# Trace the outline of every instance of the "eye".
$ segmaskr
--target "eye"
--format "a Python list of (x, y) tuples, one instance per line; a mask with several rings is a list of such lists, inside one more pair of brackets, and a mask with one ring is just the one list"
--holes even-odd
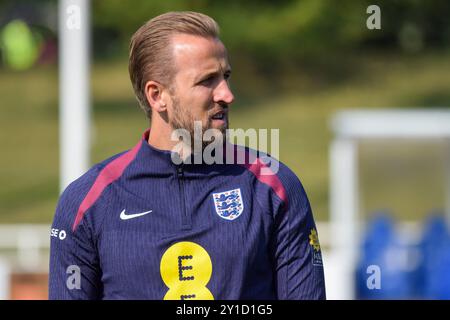
[(224, 74), (224, 78), (225, 80), (229, 80), (229, 79), (231, 76), (231, 72), (228, 72)]
[(215, 76), (211, 75), (203, 79), (197, 84), (201, 85), (205, 85), (207, 86), (209, 85), (213, 82), (214, 78), (214, 77)]
[(214, 76), (209, 76), (207, 77), (200, 82), (202, 83), (207, 83), (211, 82), (214, 78)]

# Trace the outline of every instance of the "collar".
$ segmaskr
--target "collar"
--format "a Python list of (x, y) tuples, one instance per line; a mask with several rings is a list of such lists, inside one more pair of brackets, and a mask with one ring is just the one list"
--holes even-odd
[(193, 154), (191, 157), (191, 163), (185, 163), (177, 164), (171, 159), (175, 159), (179, 156), (177, 153), (170, 150), (163, 150), (156, 148), (148, 143), (150, 129), (147, 129), (142, 136), (141, 140), (136, 147), (140, 146), (135, 160), (136, 160), (138, 166), (147, 172), (161, 175), (176, 174), (181, 170), (185, 176), (196, 175), (214, 175), (222, 173), (231, 166), (226, 164), (225, 157), (227, 152), (231, 147), (235, 153), (234, 145), (228, 143), (224, 143), (223, 153), (224, 159), (222, 164), (218, 164), (195, 163)]

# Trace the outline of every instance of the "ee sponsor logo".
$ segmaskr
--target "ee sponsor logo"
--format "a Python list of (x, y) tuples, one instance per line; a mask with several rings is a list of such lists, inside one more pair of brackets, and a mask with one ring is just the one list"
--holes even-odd
[(186, 300), (190, 299), (209, 300), (215, 300), (209, 289), (206, 287), (212, 275), (212, 264), (210, 256), (204, 248), (193, 242), (179, 242), (174, 244), (166, 250), (161, 259), (160, 268), (161, 277), (165, 284), (169, 289), (165, 295), (163, 300)]

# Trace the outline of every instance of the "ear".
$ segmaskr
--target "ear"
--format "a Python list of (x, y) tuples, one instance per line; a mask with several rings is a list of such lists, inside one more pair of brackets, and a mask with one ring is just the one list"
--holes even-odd
[(163, 91), (164, 89), (162, 85), (155, 81), (151, 80), (146, 83), (145, 88), (145, 94), (148, 102), (152, 108), (153, 109), (157, 112), (163, 112), (167, 110), (166, 101), (164, 101), (164, 99), (165, 95), (163, 95)]

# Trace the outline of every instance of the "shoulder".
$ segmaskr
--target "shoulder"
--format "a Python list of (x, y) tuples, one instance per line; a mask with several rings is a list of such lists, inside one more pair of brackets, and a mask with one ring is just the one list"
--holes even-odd
[(72, 182), (67, 186), (63, 192), (60, 197), (60, 202), (66, 200), (75, 200), (78, 198), (82, 199), (82, 198), (88, 191), (92, 186), (104, 168), (122, 155), (127, 152), (122, 152), (111, 157), (103, 161), (92, 166), (88, 171)]
[(70, 227), (74, 230), (81, 221), (87, 211), (93, 207), (100, 199), (106, 186), (104, 182), (108, 182), (107, 176), (110, 174), (106, 168), (126, 153), (126, 151), (115, 155), (91, 167), (88, 171), (68, 185), (60, 196), (57, 207), (54, 220), (62, 222), (66, 228)]
[(292, 204), (296, 205), (298, 201), (304, 202), (308, 202), (306, 193), (300, 180), (296, 174), (286, 165), (274, 157), (266, 153), (246, 147), (234, 145), (237, 157), (237, 161), (239, 161), (239, 155), (245, 154), (246, 155), (244, 164), (242, 164), (254, 177), (259, 185), (262, 184), (270, 188), (275, 196), (282, 202), (285, 208), (287, 208)]

